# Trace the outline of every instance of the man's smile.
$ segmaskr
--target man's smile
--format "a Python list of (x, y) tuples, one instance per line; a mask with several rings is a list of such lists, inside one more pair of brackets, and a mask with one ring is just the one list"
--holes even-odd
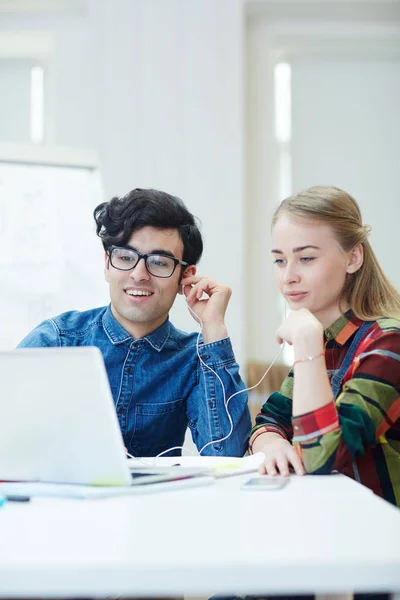
[(152, 290), (140, 288), (125, 288), (124, 291), (127, 295), (131, 297), (132, 299), (135, 298), (135, 300), (139, 299), (144, 299), (152, 296), (154, 293)]

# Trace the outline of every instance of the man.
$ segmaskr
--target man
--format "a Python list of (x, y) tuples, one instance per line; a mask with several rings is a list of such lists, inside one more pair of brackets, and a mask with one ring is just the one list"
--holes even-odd
[[(194, 218), (180, 199), (160, 191), (136, 189), (124, 196), (101, 204), (93, 211), (98, 233), (105, 250), (105, 277), (109, 285), (111, 304), (107, 307), (97, 308), (83, 312), (72, 311), (42, 322), (20, 343), (20, 347), (57, 346), (97, 346), (102, 351), (126, 448), (133, 456), (154, 456), (171, 448), (170, 455), (179, 455), (188, 425), (197, 448), (204, 454), (242, 456), (246, 449), (250, 425), (246, 392), (237, 394), (227, 403), (231, 396), (244, 388), (223, 319), (232, 291), (211, 278), (196, 276), (196, 265), (201, 256), (203, 247), (202, 238)], [(193, 316), (202, 326), (202, 338), (197, 349), (197, 333), (188, 334), (178, 330), (169, 322), (168, 314), (178, 292), (184, 294)]]

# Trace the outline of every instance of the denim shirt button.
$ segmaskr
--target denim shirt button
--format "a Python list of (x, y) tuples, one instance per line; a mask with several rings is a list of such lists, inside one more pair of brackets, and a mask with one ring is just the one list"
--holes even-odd
[(132, 373), (132, 368), (130, 367), (127, 368), (127, 373), (130, 374)]
[(208, 400), (208, 405), (210, 408), (214, 408), (215, 404), (214, 402), (210, 400), (209, 402)]
[(122, 407), (118, 407), (117, 411), (118, 413), (119, 414), (125, 413), (124, 412), (124, 408)]
[(210, 355), (206, 354), (202, 354), (204, 355), (201, 355), (201, 359), (205, 361), (206, 360), (210, 358)]

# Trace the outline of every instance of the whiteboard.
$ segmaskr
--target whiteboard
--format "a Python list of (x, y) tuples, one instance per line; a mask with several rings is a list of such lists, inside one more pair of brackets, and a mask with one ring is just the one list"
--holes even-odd
[(80, 167), (37, 164), (22, 164), (0, 161), (0, 312), (1, 316), (0, 339), (0, 349), (12, 348), (37, 324), (46, 318), (68, 310), (82, 310), (107, 304), (109, 300), (108, 288), (103, 275), (104, 253), (100, 239), (96, 236), (93, 210), (103, 200), (100, 177), (98, 169)]

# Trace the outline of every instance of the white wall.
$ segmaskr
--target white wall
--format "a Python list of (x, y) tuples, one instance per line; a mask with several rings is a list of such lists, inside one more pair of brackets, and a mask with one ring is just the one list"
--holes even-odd
[[(202, 221), (205, 241), (205, 252), (200, 268), (201, 273), (214, 275), (235, 289), (229, 312), (229, 328), (239, 355), (242, 347), (242, 332), (243, 294), (241, 256), (243, 241), (242, 208), (242, 89), (242, 10), (240, 1), (182, 0), (134, 2), (119, 0), (117, 9), (114, 1), (93, 2), (91, 6), (97, 50), (98, 101), (96, 122), (103, 124), (98, 144), (106, 189), (111, 193), (123, 192), (134, 187), (156, 187), (179, 195)], [(191, 318), (180, 319), (175, 310), (174, 317), (186, 327), (193, 327)]]
[(28, 142), (30, 139), (30, 81), (31, 64), (27, 61), (23, 61), (7, 60), (0, 61), (0, 89), (7, 93), (0, 93), (0, 115), (4, 115), (13, 114), (13, 119), (5, 118), (0, 118), (0, 139), (7, 139), (13, 142)]
[(281, 318), (278, 292), (272, 276), (270, 253), (270, 237), (269, 226), (274, 208), (279, 203), (279, 174), (278, 147), (275, 139), (274, 126), (274, 70), (276, 45), (273, 28), (268, 19), (258, 15), (249, 17), (247, 23), (247, 59), (246, 63), (247, 83), (247, 95), (246, 118), (247, 122), (246, 185), (245, 209), (246, 219), (246, 236), (248, 255), (253, 259), (248, 262), (246, 273), (246, 288), (249, 292), (246, 305), (247, 324), (246, 335), (246, 352), (247, 358), (259, 360), (272, 360), (279, 347), (274, 342), (274, 332)]
[(398, 54), (354, 57), (350, 55), (340, 57), (327, 55), (323, 58), (310, 54), (295, 57), (292, 63), (293, 127), (293, 188), (297, 190), (322, 182), (343, 188), (357, 198), (365, 222), (372, 226), (370, 241), (385, 271), (394, 284), (400, 289), (400, 274), (395, 240), (398, 236), (398, 220), (400, 216), (399, 171), (400, 143), (400, 115), (399, 111), (400, 87), (400, 41)]
[[(135, 187), (155, 187), (179, 195), (202, 221), (206, 252), (200, 266), (201, 273), (214, 275), (235, 290), (229, 309), (228, 324), (239, 358), (243, 348), (243, 301), (244, 295), (242, 259), (243, 237), (243, 133), (242, 129), (243, 89), (242, 63), (244, 30), (241, 0), (91, 0), (63, 13), (8, 14), (0, 22), (0, 39), (2, 33), (34, 31), (52, 37), (53, 52), (43, 59), (47, 75), (46, 96), (48, 120), (46, 140), (54, 144), (93, 147), (99, 154), (105, 197), (125, 193)], [(175, 323), (185, 329), (194, 325), (183, 304), (173, 312)]]
[(246, 208), (249, 251), (254, 258), (259, 253), (259, 259), (248, 274), (248, 288), (256, 291), (247, 299), (248, 329), (246, 351), (248, 358), (271, 360), (279, 349), (274, 342), (276, 329), (282, 318), (282, 308), (273, 277), (269, 229), (272, 211), (283, 197), (280, 192), (279, 173), (279, 148), (274, 131), (274, 93), (273, 70), (276, 63), (286, 61), (292, 65), (292, 137), (289, 146), (292, 158), (292, 192), (314, 184), (338, 185), (352, 193), (360, 203), (365, 219), (373, 228), (371, 240), (385, 270), (396, 285), (400, 283), (396, 254), (397, 223), (400, 217), (398, 174), (400, 119), (398, 108), (400, 93), (400, 2), (301, 2), (272, 2), (249, 2), (250, 9), (247, 20), (247, 167)]

